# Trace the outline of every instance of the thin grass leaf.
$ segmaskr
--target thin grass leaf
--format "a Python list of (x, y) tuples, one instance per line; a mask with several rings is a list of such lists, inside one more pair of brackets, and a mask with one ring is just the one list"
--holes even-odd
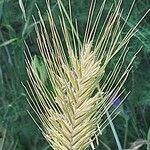
[(110, 125), (114, 136), (118, 147), (118, 150), (122, 150), (122, 147), (117, 133), (114, 125), (110, 117), (109, 112), (106, 112), (109, 122)]
[(150, 129), (149, 127), (147, 138), (147, 150), (150, 150)]
[(148, 141), (141, 139), (139, 139), (137, 140), (131, 144), (130, 148), (128, 149), (124, 149), (127, 150), (139, 150), (139, 148), (148, 143), (146, 142)]
[(2, 43), (1, 45), (0, 43), (0, 48), (8, 45), (12, 43), (18, 39), (16, 38), (12, 38), (14, 39), (11, 39)]
[(4, 145), (6, 137), (7, 129), (4, 128), (2, 132), (2, 138), (0, 140), (0, 150), (3, 150)]
[(0, 3), (0, 20), (1, 20), (3, 13), (4, 4), (4, 0), (1, 0)]
[(23, 14), (24, 20), (27, 21), (26, 13), (24, 5), (22, 0), (19, 0), (19, 5)]

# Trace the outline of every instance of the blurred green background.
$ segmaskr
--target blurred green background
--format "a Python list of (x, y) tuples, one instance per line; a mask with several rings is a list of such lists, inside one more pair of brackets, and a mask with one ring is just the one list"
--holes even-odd
[[(26, 94), (21, 84), (21, 80), (24, 84), (27, 79), (25, 67), (24, 54), (25, 49), (24, 40), (27, 42), (33, 56), (39, 52), (36, 43), (36, 36), (34, 30), (34, 24), (32, 19), (32, 15), (37, 16), (37, 10), (34, 3), (37, 3), (42, 12), (43, 15), (46, 19), (46, 5), (44, 0), (0, 0), (0, 150), (46, 150), (50, 148), (37, 127), (27, 112), (27, 110), (31, 110), (26, 100)], [(132, 92), (120, 108), (121, 114), (114, 120), (114, 124), (121, 143), (124, 148), (130, 148), (134, 143), (136, 147), (139, 143), (143, 146), (138, 149), (149, 150), (144, 142), (148, 139), (150, 143), (150, 131), (148, 138), (148, 133), (150, 126), (150, 12), (142, 21), (138, 28), (139, 32), (134, 37), (129, 45), (130, 49), (127, 59), (128, 63), (134, 53), (136, 53), (140, 46), (143, 46), (142, 50), (138, 55), (133, 65), (133, 69), (126, 84), (127, 90)], [(74, 17), (78, 19), (80, 33), (83, 34), (84, 26), (86, 22), (89, 6), (91, 0), (71, 0), (71, 3)], [(136, 0), (131, 16), (127, 22), (126, 29), (133, 27), (150, 7), (150, 0)], [(100, 146), (96, 148), (103, 150), (107, 149), (118, 150), (110, 127), (109, 126), (104, 130), (103, 134), (100, 138)], [(122, 6), (124, 10), (122, 21), (127, 14), (132, 3), (132, 0), (124, 0)], [(57, 16), (58, 16), (58, 8), (55, 0), (51, 0), (51, 5), (55, 20), (59, 27)], [(104, 12), (109, 10), (110, 4), (113, 0), (108, 0)], [(102, 3), (102, 0), (97, 0), (99, 5)], [(67, 0), (64, 0), (64, 4), (67, 5)], [(23, 5), (25, 11), (23, 11)]]

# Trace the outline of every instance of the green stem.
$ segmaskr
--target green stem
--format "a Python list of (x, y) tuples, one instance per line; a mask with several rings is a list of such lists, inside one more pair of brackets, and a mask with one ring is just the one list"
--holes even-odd
[(108, 111), (106, 111), (106, 112), (108, 119), (110, 125), (114, 136), (115, 140), (117, 144), (118, 150), (123, 150), (118, 136), (115, 128), (113, 123), (111, 119)]
[(125, 129), (124, 142), (124, 150), (126, 147), (127, 142), (128, 130), (128, 119), (126, 119), (125, 122)]

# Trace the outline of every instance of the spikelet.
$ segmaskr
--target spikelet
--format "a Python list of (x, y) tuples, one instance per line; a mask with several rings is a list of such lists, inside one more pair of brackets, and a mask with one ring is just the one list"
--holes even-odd
[[(49, 21), (49, 27), (50, 33), (48, 33), (43, 19), (39, 10), (38, 10), (40, 21), (40, 23), (36, 23), (35, 27), (37, 35), (37, 42), (46, 70), (48, 75), (48, 79), (52, 87), (51, 89), (44, 84), (40, 78), (37, 72), (26, 56), (27, 71), (29, 78), (28, 84), (25, 88), (29, 96), (29, 100), (28, 101), (40, 120), (41, 124), (38, 125), (44, 136), (54, 150), (84, 150), (91, 144), (92, 148), (94, 149), (93, 141), (101, 134), (103, 130), (108, 124), (108, 120), (103, 118), (110, 107), (111, 107), (112, 103), (111, 99), (121, 95), (125, 91), (121, 89), (127, 78), (132, 67), (132, 63), (135, 58), (135, 55), (120, 77), (119, 75), (122, 71), (122, 67), (128, 50), (127, 47), (129, 41), (137, 31), (136, 28), (140, 22), (133, 28), (129, 30), (127, 34), (121, 39), (119, 39), (133, 7), (132, 5), (124, 24), (120, 26), (120, 21), (122, 13), (121, 7), (122, 0), (120, 0), (115, 8), (111, 7), (100, 31), (98, 28), (99, 24), (105, 4), (105, 0), (103, 2), (95, 18), (93, 17), (96, 1), (92, 0), (90, 8), (83, 43), (80, 39), (78, 31), (78, 25), (77, 20), (74, 26), (71, 16), (71, 8), (69, 0), (70, 12), (69, 16), (63, 5), (61, 0), (56, 0), (61, 14), (60, 18), (61, 32), (61, 37), (54, 22), (50, 6), (49, 1), (46, 1), (47, 5), (47, 13)], [(122, 51), (118, 60), (113, 70), (108, 74), (106, 80), (103, 79), (104, 75), (106, 76), (106, 68), (111, 59), (120, 51)], [(111, 113), (111, 117), (115, 119), (115, 110)], [(70, 27), (68, 31), (68, 24)]]

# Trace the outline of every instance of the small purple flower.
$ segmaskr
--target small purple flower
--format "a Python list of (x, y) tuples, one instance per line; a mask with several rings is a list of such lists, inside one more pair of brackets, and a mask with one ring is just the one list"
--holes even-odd
[(112, 106), (117, 107), (120, 105), (121, 101), (121, 99), (119, 98), (116, 98), (112, 99)]
[[(130, 116), (131, 112), (129, 109), (122, 107), (118, 110), (120, 111), (120, 117), (121, 115), (124, 119), (128, 120)], [(113, 107), (115, 108), (119, 107), (122, 102), (123, 101), (119, 98), (112, 98), (112, 101), (111, 102)]]

